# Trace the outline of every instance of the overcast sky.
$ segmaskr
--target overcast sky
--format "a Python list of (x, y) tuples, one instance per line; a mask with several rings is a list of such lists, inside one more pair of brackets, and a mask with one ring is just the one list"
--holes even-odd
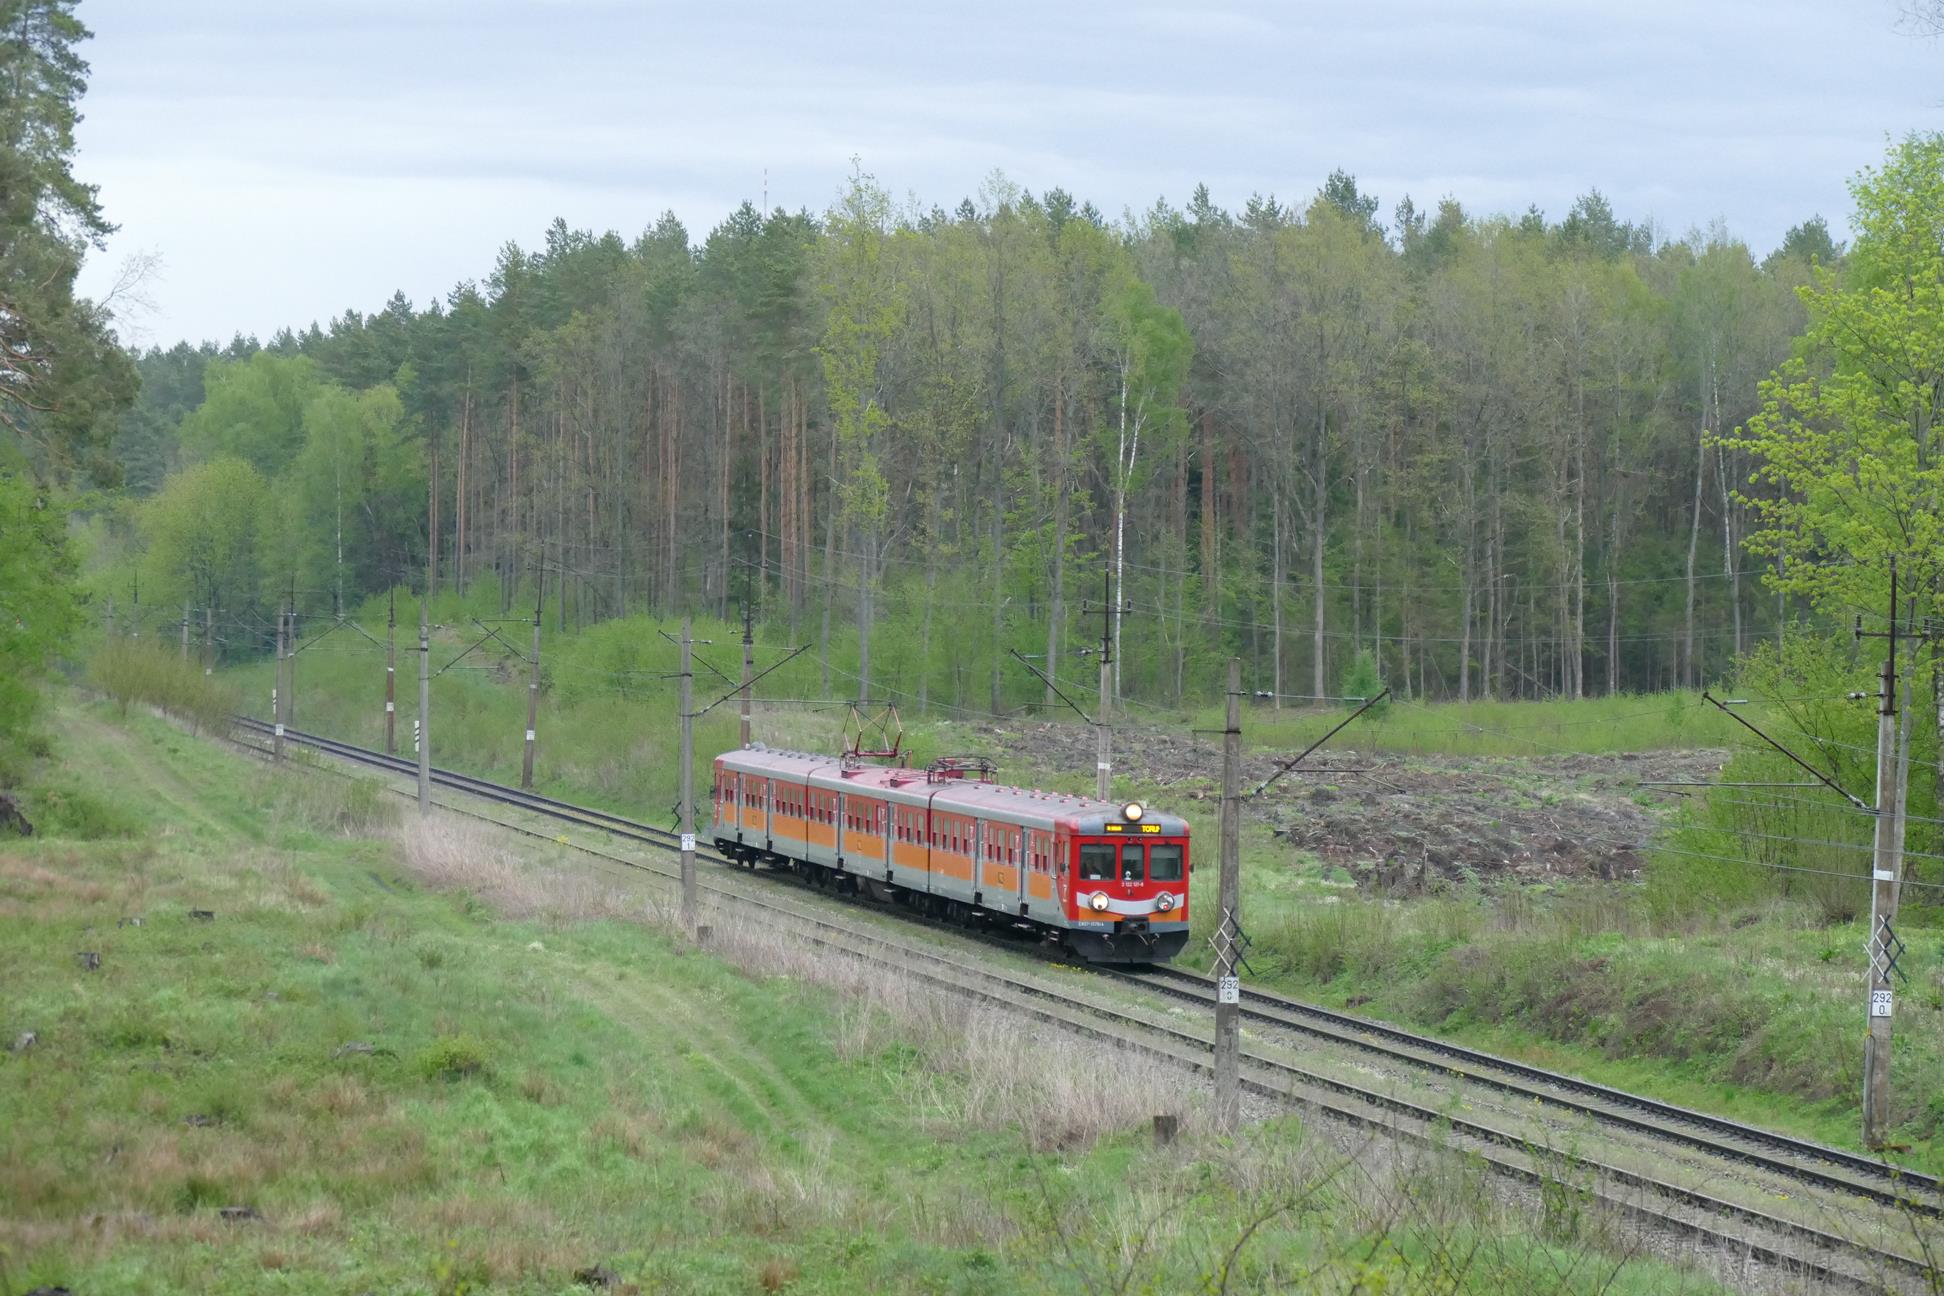
[(1886, 137), (1944, 126), (1944, 47), (1899, 30), (1899, 0), (1408, 1), (1146, 6), (1044, 0), (661, 3), (578, 0), (83, 0), (79, 12), (95, 33), (78, 168), (122, 231), (84, 273), (84, 289), (100, 293), (129, 253), (160, 254), (148, 311), (123, 330), (143, 343), (259, 334), (381, 304), (397, 288), (421, 307), (462, 279), (484, 277), (505, 240), (536, 246), (551, 219), (632, 235), (671, 208), (698, 241), (744, 198), (784, 207), (826, 208), (857, 157), (894, 194), (952, 207), (996, 168), (1035, 193), (1060, 185), (1114, 216), (1164, 196), (1179, 205), (1201, 180), (1226, 207), (1259, 192), (1302, 201), (1339, 165), (1390, 208), (1407, 191), (1423, 207), (1451, 194), (1473, 211), (1564, 213), (1576, 195), (1597, 185), (1622, 215), (1675, 234), (1718, 218), (1762, 254), (1795, 222), (1822, 212), (1841, 236), (1850, 213), (1845, 180), (1883, 155)]

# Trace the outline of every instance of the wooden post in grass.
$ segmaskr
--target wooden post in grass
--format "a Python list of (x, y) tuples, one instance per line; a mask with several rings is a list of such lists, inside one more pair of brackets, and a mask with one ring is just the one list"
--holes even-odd
[(203, 674), (207, 677), (213, 675), (214, 645), (213, 620), (213, 607), (206, 603), (204, 610), (202, 644), (202, 652)]
[(693, 749), (692, 618), (684, 617), (680, 643), (679, 702), (680, 715), (679, 796), (681, 903), (681, 920), (684, 931), (693, 934), (697, 924), (697, 881), (695, 871), (695, 837), (693, 817)]
[(1218, 914), (1215, 940), (1217, 996), (1214, 1047), (1215, 1099), (1215, 1124), (1223, 1132), (1233, 1131), (1239, 1120), (1239, 980), (1236, 969), (1240, 954), (1239, 891), (1240, 749), (1241, 679), (1239, 658), (1230, 658), (1223, 749), (1223, 777), (1220, 809)]
[(189, 648), (190, 603), (185, 600), (180, 623), (180, 656), (183, 661), (187, 660)]
[(423, 596), (420, 601), (419, 640), (419, 699), (417, 733), (415, 745), (417, 749), (417, 797), (420, 814), (428, 814), (430, 809), (429, 670), (429, 624), (426, 600)]

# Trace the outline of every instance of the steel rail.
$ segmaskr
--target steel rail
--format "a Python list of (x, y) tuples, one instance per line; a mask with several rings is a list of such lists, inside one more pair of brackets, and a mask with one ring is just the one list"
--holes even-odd
[[(1621, 1100), (1697, 1118), (1697, 1123), (1754, 1133), (1815, 1154), (1832, 1153), (1839, 1159), (1853, 1155), (1669, 1105), (1416, 1035), (1379, 1023), (1251, 990), (1252, 995), (1275, 1002), (1284, 1014), (1254, 1009), (1258, 1019), (1328, 1035), (1342, 1042), (1389, 1052), (1369, 1041), (1348, 1039), (1289, 1019), (1306, 1011), (1342, 1025), (1484, 1065), (1498, 1065), (1541, 1081), (1617, 1095)], [(1129, 1016), (1001, 973), (835, 924), (744, 890), (704, 883), (710, 893), (786, 916), (853, 939), (866, 939), (910, 957), (922, 958), (1008, 986), (1012, 992), (1049, 999), (1203, 1049), (1208, 1042), (1189, 1032)], [(1614, 1182), (1718, 1214), (1726, 1214), (1827, 1249), (1852, 1251), (1869, 1259), (1887, 1261), (1913, 1275), (1935, 1277), (1935, 1268), (1921, 1261), (1861, 1244), (1802, 1224), (1621, 1169), (1577, 1158)], [(613, 814), (451, 771), (434, 770), (434, 782), (460, 793), (637, 841), (661, 850), (669, 848), (677, 834)], [(1401, 1115), (1451, 1129), (1488, 1144), (1530, 1153), (1530, 1143), (1522, 1137), (1256, 1054), (1244, 1054), (1250, 1065), (1286, 1076), (1294, 1083), (1325, 1089)], [(1620, 1123), (1655, 1137), (1688, 1143), (1710, 1153), (1753, 1164), (1786, 1177), (1807, 1180), (1889, 1206), (1931, 1213), (1910, 1198), (1695, 1136), (1527, 1091), (1610, 1123)], [(416, 775), (415, 762), (321, 736), (285, 729), (286, 740), (401, 775)], [(1784, 1252), (1768, 1253), (1737, 1238), (1617, 1200), (1615, 1205), (1733, 1245), (1759, 1257), (1814, 1270), (1821, 1276), (1869, 1284), (1842, 1270), (1816, 1269), (1816, 1263)], [(1213, 986), (1207, 979), (1183, 969), (1164, 968), (1144, 973), (1094, 967), (1164, 994), (1201, 999), (1197, 991), (1162, 986), (1168, 978)], [(644, 872), (672, 878), (675, 873), (619, 857), (576, 842), (488, 817), (488, 822)], [(1498, 1088), (1518, 1091), (1516, 1086), (1440, 1066), (1435, 1069)], [(1244, 1086), (1257, 1092), (1314, 1103), (1258, 1081)], [(1863, 1158), (1854, 1158), (1880, 1175), (1894, 1177), (1904, 1172)], [(272, 732), (269, 724), (239, 716), (236, 723), (259, 734)], [(1206, 1062), (1164, 1051), (1169, 1061), (1206, 1070)], [(1393, 1051), (1391, 1056), (1421, 1068), (1434, 1064)], [(1333, 1114), (1369, 1125), (1371, 1118), (1332, 1108)], [(1920, 1185), (1937, 1181), (1910, 1171), (1907, 1182)], [(1498, 1168), (1519, 1176), (1529, 1172), (1495, 1162)], [(735, 868), (735, 861), (711, 855), (718, 862)]]
[[(1294, 1030), (1422, 1069), (1435, 1069), (1479, 1085), (1796, 1178), (1823, 1187), (1861, 1195), (1879, 1204), (1944, 1218), (1940, 1183), (1935, 1177), (1885, 1161), (1689, 1109), (1418, 1034), (1377, 1021), (1324, 1008), (1251, 986), (1242, 1004), (1243, 1016), (1280, 1028)], [(1212, 979), (1187, 969), (1158, 965), (1142, 971), (1103, 966), (1099, 971), (1193, 1003), (1213, 1005), (1217, 993)], [(1748, 1143), (1806, 1161), (1828, 1163), (1888, 1183), (1889, 1187), (1775, 1158), (1758, 1148), (1738, 1147), (1721, 1139)], [(1593, 1105), (1535, 1086), (1553, 1087), (1634, 1112)], [(1413, 1054), (1410, 1049), (1463, 1063), (1458, 1067)], [(1495, 1070), (1518, 1078), (1512, 1081), (1489, 1073)]]

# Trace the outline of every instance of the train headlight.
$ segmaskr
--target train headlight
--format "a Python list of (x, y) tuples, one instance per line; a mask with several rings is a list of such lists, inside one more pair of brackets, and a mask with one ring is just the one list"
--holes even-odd
[(1139, 802), (1129, 802), (1124, 805), (1122, 811), (1124, 819), (1130, 822), (1138, 822), (1143, 818), (1144, 808)]
[(1175, 900), (1171, 893), (1163, 893), (1159, 895), (1157, 903), (1160, 910), (1165, 911), (1171, 910), (1174, 906)]
[(1103, 912), (1108, 908), (1109, 898), (1104, 892), (1096, 892), (1089, 898), (1089, 907), (1098, 912)]

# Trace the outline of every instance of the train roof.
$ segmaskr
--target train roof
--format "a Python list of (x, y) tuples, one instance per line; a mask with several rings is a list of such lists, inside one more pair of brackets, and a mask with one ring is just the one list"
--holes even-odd
[[(1124, 824), (1124, 802), (1108, 802), (1089, 797), (1030, 789), (962, 777), (933, 777), (925, 769), (869, 764), (852, 764), (832, 756), (769, 748), (758, 744), (723, 753), (718, 759), (729, 768), (794, 781), (829, 790), (865, 789), (890, 801), (985, 817), (996, 817), (1044, 828), (1060, 827), (1082, 833), (1103, 831), (1108, 823)], [(1186, 835), (1189, 827), (1184, 819), (1145, 806), (1142, 821), (1170, 835)]]

